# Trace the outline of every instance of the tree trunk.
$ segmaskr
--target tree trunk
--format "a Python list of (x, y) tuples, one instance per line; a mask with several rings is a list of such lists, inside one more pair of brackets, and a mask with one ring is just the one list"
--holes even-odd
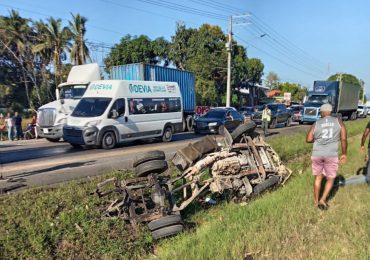
[(29, 93), (29, 89), (27, 77), (24, 70), (22, 68), (21, 72), (22, 70), (22, 75), (24, 82), (25, 89), (27, 101), (29, 105), (29, 107), (33, 110), (35, 110), (33, 105), (30, 99)]

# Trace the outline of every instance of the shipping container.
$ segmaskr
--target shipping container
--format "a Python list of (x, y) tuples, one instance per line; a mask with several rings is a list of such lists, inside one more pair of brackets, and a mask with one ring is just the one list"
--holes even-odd
[(136, 63), (132, 64), (129, 64), (117, 66), (112, 67), (110, 71), (110, 78), (114, 80), (135, 80), (154, 81), (177, 82), (180, 87), (180, 89), (183, 101), (183, 109), (185, 116), (189, 115), (193, 115), (195, 111), (196, 98), (195, 91), (195, 77), (193, 73), (188, 71), (184, 71), (176, 69), (154, 65), (147, 64), (141, 63)]

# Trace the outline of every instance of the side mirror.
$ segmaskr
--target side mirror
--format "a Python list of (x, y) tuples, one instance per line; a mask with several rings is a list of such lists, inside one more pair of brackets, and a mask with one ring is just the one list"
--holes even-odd
[(60, 98), (60, 102), (63, 106), (65, 102), (63, 98), (61, 100)]
[(119, 114), (118, 113), (114, 108), (111, 112), (111, 118), (115, 119), (119, 117)]

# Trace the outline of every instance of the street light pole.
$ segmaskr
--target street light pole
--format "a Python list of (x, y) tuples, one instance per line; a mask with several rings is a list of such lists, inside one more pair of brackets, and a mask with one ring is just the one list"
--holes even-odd
[(229, 25), (229, 32), (228, 43), (226, 44), (226, 48), (228, 52), (227, 69), (227, 82), (226, 101), (226, 107), (230, 107), (231, 91), (231, 63), (232, 45), (232, 16), (230, 16)]

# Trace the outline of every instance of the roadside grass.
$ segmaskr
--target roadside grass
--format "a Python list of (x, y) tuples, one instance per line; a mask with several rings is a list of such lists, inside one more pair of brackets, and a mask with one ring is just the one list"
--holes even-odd
[[(370, 257), (368, 245), (370, 230), (370, 209), (367, 205), (370, 191), (365, 185), (341, 188), (330, 203), (332, 208), (327, 212), (320, 212), (312, 206), (312, 178), (310, 174), (309, 154), (311, 146), (304, 143), (305, 134), (300, 133), (285, 137), (277, 137), (269, 140), (284, 161), (288, 161), (295, 174), (285, 186), (251, 201), (245, 206), (221, 203), (207, 211), (202, 211), (194, 208), (194, 214), (188, 214), (188, 228), (183, 234), (160, 242), (155, 245), (146, 227), (142, 225), (136, 236), (132, 235), (131, 227), (120, 219), (101, 219), (101, 210), (106, 207), (96, 195), (88, 195), (94, 191), (97, 183), (109, 177), (128, 178), (131, 174), (127, 172), (114, 172), (80, 183), (76, 181), (53, 187), (36, 188), (18, 193), (0, 197), (0, 259), (19, 258), (60, 258), (89, 259), (104, 258), (113, 259), (120, 258), (133, 259), (157, 255), (159, 258), (170, 259), (174, 258), (201, 259), (214, 258), (219, 259), (242, 258), (248, 253), (258, 258), (272, 257), (277, 258), (330, 258), (363, 259)], [(367, 122), (362, 120), (348, 123), (349, 136), (353, 137), (349, 143), (349, 163), (341, 168), (341, 173), (346, 176), (353, 175), (364, 163), (358, 152), (360, 135)], [(296, 157), (300, 159), (291, 160)]]

